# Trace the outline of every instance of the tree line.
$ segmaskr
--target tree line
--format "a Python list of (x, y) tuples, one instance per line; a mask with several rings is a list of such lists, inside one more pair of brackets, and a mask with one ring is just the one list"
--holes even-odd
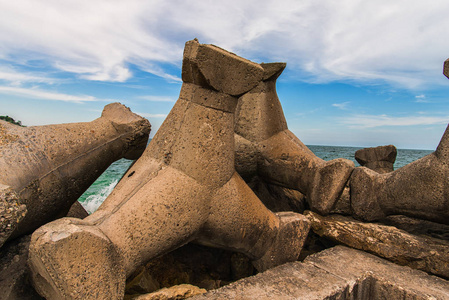
[(22, 126), (22, 122), (18, 120), (17, 122), (14, 118), (7, 116), (0, 116), (0, 120), (3, 120), (19, 126), (25, 127), (23, 124)]

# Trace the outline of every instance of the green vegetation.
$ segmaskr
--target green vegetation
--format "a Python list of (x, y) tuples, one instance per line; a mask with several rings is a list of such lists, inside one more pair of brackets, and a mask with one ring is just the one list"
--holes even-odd
[(23, 123), (20, 121), (15, 121), (14, 118), (7, 116), (0, 116), (0, 120), (3, 120), (19, 126), (25, 127), (25, 126), (21, 124)]

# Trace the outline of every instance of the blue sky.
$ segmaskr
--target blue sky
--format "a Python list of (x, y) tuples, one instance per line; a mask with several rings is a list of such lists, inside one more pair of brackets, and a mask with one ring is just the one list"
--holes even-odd
[(29, 126), (93, 120), (99, 116), (105, 104), (118, 101), (128, 106), (135, 112), (149, 119), (153, 126), (153, 136), (178, 97), (181, 85), (180, 72), (184, 43), (196, 37), (203, 43), (212, 43), (256, 62), (287, 61), (287, 68), (278, 80), (277, 89), (290, 129), (306, 144), (361, 146), (395, 145), (400, 148), (435, 149), (449, 121), (449, 80), (442, 75), (443, 63), (449, 56), (449, 1), (383, 0), (374, 1), (348, 0), (336, 1), (324, 0), (192, 1), (92, 0), (86, 1), (0, 0), (0, 115), (9, 115)]

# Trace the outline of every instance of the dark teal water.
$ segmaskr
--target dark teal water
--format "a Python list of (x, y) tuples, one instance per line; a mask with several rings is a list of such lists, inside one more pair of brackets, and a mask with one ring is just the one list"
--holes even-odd
[[(328, 146), (308, 145), (307, 147), (316, 155), (321, 158), (328, 161), (337, 158), (345, 158), (354, 161), (357, 167), (359, 165), (354, 157), (356, 151), (364, 147), (354, 147), (332, 146)], [(433, 152), (432, 150), (424, 150), (402, 149), (397, 149), (397, 157), (394, 165), (394, 169), (397, 169), (406, 165)]]
[[(112, 164), (92, 185), (79, 199), (81, 203), (89, 213), (94, 212), (111, 192), (115, 186), (132, 163), (131, 160), (122, 159)], [(331, 160), (337, 158), (345, 158), (354, 161), (357, 167), (359, 164), (354, 160), (354, 155), (357, 150), (362, 149), (361, 147), (322, 146), (313, 145), (309, 145), (310, 150), (313, 152), (319, 157), (325, 160)], [(422, 157), (433, 152), (429, 150), (420, 150), (398, 149), (398, 155), (394, 167), (397, 169)]]

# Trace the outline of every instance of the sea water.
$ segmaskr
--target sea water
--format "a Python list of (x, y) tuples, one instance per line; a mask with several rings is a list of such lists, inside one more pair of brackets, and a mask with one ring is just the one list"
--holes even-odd
[[(112, 191), (125, 172), (126, 172), (132, 163), (131, 160), (122, 159), (113, 163), (92, 185), (78, 200), (89, 213), (93, 213), (101, 204), (104, 200)], [(355, 160), (354, 155), (357, 150), (362, 149), (362, 147), (323, 146), (309, 145), (309, 149), (316, 155), (321, 158), (328, 161), (337, 158), (345, 158), (354, 161), (357, 167), (359, 165)], [(428, 150), (398, 149), (397, 157), (394, 166), (395, 169), (402, 167), (434, 151)]]

